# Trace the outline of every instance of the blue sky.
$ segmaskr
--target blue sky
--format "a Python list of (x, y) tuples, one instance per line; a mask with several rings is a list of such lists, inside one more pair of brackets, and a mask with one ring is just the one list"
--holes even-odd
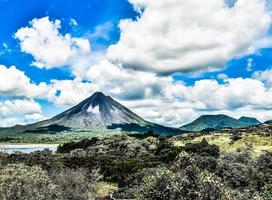
[[(32, 56), (22, 53), (18, 44), (18, 41), (13, 37), (15, 33), (19, 28), (27, 26), (30, 21), (35, 18), (41, 18), (47, 16), (49, 16), (51, 20), (57, 19), (61, 19), (62, 23), (61, 33), (70, 33), (74, 36), (82, 36), (89, 32), (93, 32), (96, 26), (109, 22), (113, 24), (113, 28), (110, 33), (110, 40), (96, 39), (99, 41), (92, 41), (93, 43), (97, 43), (98, 48), (114, 43), (118, 40), (119, 36), (118, 23), (121, 18), (134, 18), (136, 13), (133, 11), (133, 7), (125, 0), (118, 1), (118, 5), (115, 0), (83, 0), (79, 1), (61, 0), (47, 0), (39, 2), (35, 0), (27, 0), (25, 4), (18, 0), (0, 0), (0, 22), (2, 26), (0, 33), (1, 50), (3, 54), (1, 55), (0, 60), (1, 64), (8, 65), (6, 66), (14, 65), (18, 66), (18, 68), (23, 70), (33, 81), (38, 82), (45, 81), (47, 82), (52, 79), (62, 79), (71, 78), (69, 73), (64, 70), (39, 70), (33, 67), (29, 67), (33, 59)], [(76, 28), (70, 25), (70, 20), (75, 19), (80, 26)], [(10, 51), (6, 50), (4, 45), (5, 43)]]
[[(225, 113), (237, 118), (243, 115), (255, 117), (263, 121), (272, 119), (272, 76), (272, 65), (271, 60), (272, 42), (270, 1), (242, 0), (235, 1), (213, 0), (205, 4), (197, 1), (175, 0), (168, 2), (159, 0), (155, 3), (147, 0), (82, 0), (78, 1), (66, 0), (46, 0), (42, 1), (28, 0), (23, 3), (19, 0), (0, 0), (0, 66), (0, 76), (6, 77), (7, 80), (0, 82), (0, 118), (3, 122), (0, 126), (7, 126), (19, 123), (28, 123), (50, 117), (77, 103), (98, 90), (112, 96), (146, 119), (171, 126), (178, 126), (189, 121), (202, 114), (211, 113)], [(249, 11), (254, 11), (254, 19)], [(193, 15), (190, 9), (196, 10)], [(20, 106), (21, 109), (10, 108)]]

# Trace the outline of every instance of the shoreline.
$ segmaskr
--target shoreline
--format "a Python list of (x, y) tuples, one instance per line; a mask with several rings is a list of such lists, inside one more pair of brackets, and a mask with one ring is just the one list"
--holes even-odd
[(53, 147), (51, 146), (56, 146), (56, 147), (60, 145), (61, 144), (48, 144), (50, 143), (46, 144), (44, 144), (40, 143), (42, 144), (36, 143), (0, 143), (0, 149), (2, 145), (3, 146), (6, 146), (4, 147), (9, 146), (14, 146), (12, 147), (16, 146), (20, 146), (31, 147), (45, 147), (49, 146)]

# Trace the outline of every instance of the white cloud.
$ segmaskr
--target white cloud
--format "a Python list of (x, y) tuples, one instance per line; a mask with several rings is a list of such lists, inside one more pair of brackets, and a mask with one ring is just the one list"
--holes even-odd
[(271, 44), (271, 39), (265, 36), (271, 24), (271, 14), (266, 8), (265, 1), (261, 0), (238, 0), (233, 7), (229, 7), (223, 0), (211, 0), (207, 1), (191, 0), (170, 0), (166, 1), (162, 0), (151, 1), (147, 0), (129, 0), (139, 12), (142, 12), (136, 20), (127, 19), (120, 22), (121, 36), (120, 41), (108, 49), (108, 57), (113, 61), (122, 63), (125, 67), (165, 74), (203, 69), (211, 67), (221, 67), (230, 59), (244, 55)]
[(121, 66), (115, 65), (106, 60), (104, 60), (99, 63), (90, 67), (88, 71), (87, 70), (85, 74), (87, 79), (94, 83), (97, 87), (96, 88), (103, 91), (107, 91), (108, 94), (113, 95), (122, 99), (138, 99), (155, 97), (162, 96), (168, 96), (166, 88), (172, 86), (173, 79), (170, 77), (157, 77), (155, 74), (124, 69)]
[(254, 72), (253, 77), (259, 80), (264, 82), (270, 86), (272, 86), (272, 69), (268, 69), (264, 71), (258, 71)]
[(246, 106), (251, 106), (257, 109), (262, 108), (267, 108), (271, 107), (272, 103), (272, 91), (268, 88), (266, 88), (262, 82), (257, 80), (248, 78), (244, 79), (240, 78), (234, 79), (228, 79), (224, 84), (220, 84), (214, 80), (205, 80), (197, 81), (194, 86), (187, 87), (183, 87), (180, 95), (184, 97), (185, 101), (189, 101), (198, 105), (202, 105), (203, 106), (196, 108), (202, 110), (222, 110), (226, 109), (228, 110), (232, 110)]
[(201, 80), (196, 82), (191, 86), (187, 86), (181, 82), (175, 82), (172, 77), (160, 77), (152, 73), (136, 71), (122, 68), (121, 66), (115, 65), (106, 60), (98, 64), (90, 67), (85, 73), (85, 78), (91, 81), (89, 87), (96, 91), (102, 91), (118, 100), (141, 116), (149, 120), (171, 126), (179, 126), (184, 123), (190, 121), (200, 114), (209, 113), (224, 112), (229, 111), (229, 113), (233, 112), (232, 116), (240, 115), (241, 110), (247, 108), (247, 112), (244, 113), (254, 114), (254, 110), (259, 110), (255, 113), (255, 117), (267, 120), (269, 115), (261, 115), (261, 110), (265, 112), (272, 104), (272, 90), (261, 81), (253, 78), (230, 78), (222, 74), (218, 77), (225, 81), (221, 84), (215, 80)]
[(22, 125), (23, 123), (22, 121), (15, 117), (4, 118), (0, 117), (0, 127), (10, 127), (16, 125)]
[[(58, 106), (69, 107), (75, 105), (89, 96), (96, 91), (101, 91), (111, 96), (144, 118), (151, 121), (165, 125), (178, 127), (193, 120), (199, 115), (208, 113), (212, 114), (223, 113), (237, 118), (243, 115), (255, 117), (263, 121), (271, 119), (270, 110), (272, 103), (272, 92), (271, 85), (265, 83), (269, 80), (271, 74), (269, 70), (256, 73), (253, 78), (230, 78), (223, 76), (224, 80), (221, 84), (215, 80), (204, 80), (196, 81), (193, 86), (188, 86), (181, 82), (176, 82), (172, 77), (161, 77), (151, 73), (124, 69), (121, 66), (115, 65), (106, 60), (90, 67), (85, 73), (86, 78), (91, 82), (84, 82), (79, 77), (72, 80), (53, 80), (48, 84), (44, 86), (52, 95), (36, 94), (40, 90), (40, 86), (34, 84), (20, 71), (14, 67), (10, 68), (2, 67), (4, 72), (8, 72), (12, 69), (12, 78), (9, 73), (3, 73), (2, 77), (10, 77), (1, 83), (10, 83), (15, 85), (6, 84), (1, 84), (0, 90), (2, 94), (7, 94), (29, 98), (30, 100), (19, 101), (15, 100), (0, 103), (0, 112), (3, 119), (3, 123), (9, 119), (16, 119), (12, 113), (24, 115), (24, 119), (19, 121), (22, 123), (44, 119), (41, 113), (40, 106), (35, 102), (30, 99), (31, 97), (46, 99)], [(30, 91), (31, 96), (25, 91)]]
[(225, 80), (229, 78), (226, 74), (222, 73), (221, 73), (217, 75), (217, 78), (223, 80)]
[(42, 82), (38, 85), (31, 82), (31, 81), (23, 72), (19, 70), (14, 66), (8, 67), (1, 65), (0, 66), (0, 95), (11, 96), (21, 96), (29, 98), (52, 98), (53, 95), (54, 97), (54, 92), (50, 90), (46, 84)]
[(151, 121), (151, 122), (155, 122), (163, 125), (175, 127), (180, 127), (182, 124), (191, 122), (193, 120), (198, 116), (198, 113), (189, 102), (179, 102), (178, 100), (174, 99), (168, 99), (161, 97), (163, 98), (154, 98), (138, 100), (123, 101), (121, 100), (120, 102), (145, 119)]
[(37, 19), (33, 19), (30, 23), (30, 27), (20, 28), (15, 34), (15, 38), (19, 39), (20, 41), (21, 50), (26, 53), (33, 55), (35, 62), (32, 64), (40, 68), (47, 68), (62, 67), (66, 65), (70, 65), (82, 56), (90, 53), (91, 49), (90, 45), (88, 40), (83, 38), (77, 38), (73, 37), (69, 34), (62, 35), (59, 31), (61, 24), (60, 20), (50, 21), (48, 17)]
[(99, 39), (102, 39), (107, 41), (110, 40), (110, 36), (109, 35), (113, 28), (113, 23), (109, 21), (107, 22), (106, 22), (95, 27), (94, 31), (88, 34), (87, 35), (87, 36), (91, 41)]
[(72, 18), (70, 20), (70, 25), (74, 26), (78, 26), (78, 24), (76, 20)]
[(40, 113), (32, 113), (34, 114), (29, 114), (25, 115), (25, 118), (27, 122), (31, 121), (35, 122), (39, 121), (44, 120), (47, 118), (45, 117)]
[[(122, 33), (120, 42), (115, 46), (111, 47), (108, 55), (122, 56), (115, 59), (122, 61), (114, 64), (104, 58), (103, 52), (91, 52), (89, 43), (84, 38), (72, 38), (69, 34), (63, 35), (59, 33), (60, 21), (50, 22), (48, 18), (34, 19), (30, 27), (20, 29), (15, 36), (20, 39), (22, 50), (33, 55), (38, 66), (49, 68), (69, 65), (73, 73), (77, 78), (73, 80), (53, 80), (48, 84), (42, 83), (38, 85), (33, 83), (20, 71), (14, 67), (0, 66), (0, 93), (31, 98), (44, 98), (59, 106), (72, 106), (86, 98), (96, 91), (101, 91), (113, 97), (144, 118), (161, 124), (178, 127), (195, 119), (198, 115), (210, 113), (224, 113), (233, 116), (247, 115), (256, 117), (262, 120), (267, 120), (272, 115), (266, 110), (272, 106), (272, 90), (268, 84), (271, 72), (257, 72), (253, 78), (244, 79), (240, 78), (232, 79), (221, 73), (218, 78), (225, 81), (221, 84), (215, 80), (203, 80), (195, 82), (193, 86), (188, 86), (181, 82), (176, 82), (171, 76), (158, 76), (157, 73), (166, 73), (180, 71), (188, 71), (198, 68), (221, 64), (234, 56), (239, 56), (252, 50), (263, 41), (261, 31), (266, 32), (267, 27), (270, 23), (270, 15), (267, 14), (261, 1), (251, 0), (246, 5), (245, 0), (239, 0), (231, 9), (220, 1), (212, 0), (208, 2), (177, 0), (163, 1), (131, 0), (138, 9), (145, 7), (144, 13), (135, 21), (126, 20), (121, 22)], [(42, 119), (39, 113), (25, 114), (28, 119)], [(196, 12), (187, 14), (188, 6), (196, 7)], [(185, 11), (175, 18), (176, 11)], [(254, 10), (254, 16), (247, 14)], [(154, 71), (150, 72), (140, 71), (136, 69)], [(61, 57), (54, 56), (62, 53)], [(215, 9), (216, 12), (207, 13)], [(185, 37), (178, 37), (181, 33)], [(158, 17), (154, 22), (154, 16)], [(1, 76), (7, 78), (1, 80)], [(190, 21), (196, 22), (191, 24)]]
[(254, 60), (252, 58), (248, 58), (247, 61), (247, 66), (246, 70), (249, 72), (252, 71), (253, 63)]
[(14, 100), (8, 100), (1, 102), (0, 103), (0, 115), (4, 116), (14, 114), (12, 113), (22, 114), (26, 114), (41, 113), (41, 106), (33, 100), (21, 100), (18, 99)]
[(53, 101), (55, 105), (67, 107), (68, 106), (72, 106), (88, 97), (93, 93), (97, 91), (96, 86), (97, 85), (86, 82), (82, 82), (80, 78), (76, 78), (73, 80), (52, 80), (51, 83), (51, 87), (55, 89), (54, 90), (59, 92), (59, 95), (54, 97), (52, 100)]
[(40, 113), (42, 112), (41, 107), (38, 103), (33, 100), (25, 99), (15, 99), (13, 100), (7, 100), (0, 102), (0, 127), (12, 126), (18, 124), (24, 124), (33, 122), (39, 120), (44, 119), (43, 115)]

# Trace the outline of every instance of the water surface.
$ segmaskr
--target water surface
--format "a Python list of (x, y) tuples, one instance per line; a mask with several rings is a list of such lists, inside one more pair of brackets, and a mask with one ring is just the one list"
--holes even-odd
[(19, 152), (17, 151), (24, 153), (29, 153), (40, 150), (40, 151), (46, 149), (53, 150), (51, 151), (56, 151), (57, 149), (58, 144), (0, 144), (0, 152), (10, 153)]

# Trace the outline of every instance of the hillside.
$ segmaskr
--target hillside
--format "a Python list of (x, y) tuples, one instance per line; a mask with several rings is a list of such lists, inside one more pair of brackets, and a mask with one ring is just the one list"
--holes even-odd
[(247, 126), (254, 126), (262, 123), (255, 118), (249, 117), (242, 116), (244, 117), (239, 118), (239, 121), (243, 122), (247, 124), (249, 125)]
[(188, 131), (195, 131), (195, 132), (204, 130), (208, 129), (215, 130), (219, 130), (225, 128), (241, 128), (248, 127), (259, 124), (260, 122), (256, 119), (254, 118), (242, 117), (238, 120), (229, 116), (220, 114), (221, 115), (203, 115), (198, 118), (194, 121), (188, 124), (181, 127), (181, 130)]

